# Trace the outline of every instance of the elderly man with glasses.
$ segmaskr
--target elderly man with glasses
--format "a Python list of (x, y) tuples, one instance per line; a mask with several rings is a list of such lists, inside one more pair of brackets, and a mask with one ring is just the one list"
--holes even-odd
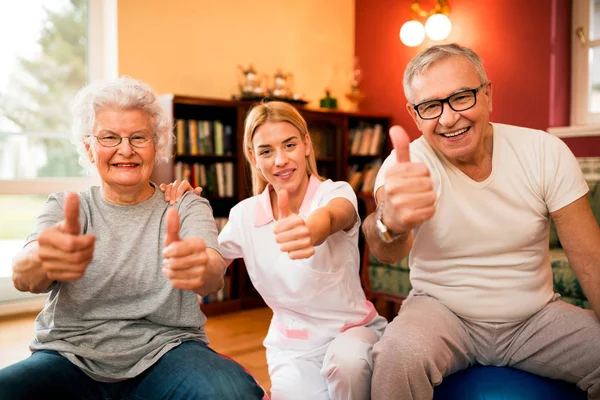
[[(404, 91), (408, 101), (407, 109), (423, 136), (412, 142), (401, 127), (393, 127), (390, 133), (394, 149), (379, 171), (375, 187), (378, 206), (376, 212), (367, 218), (363, 226), (371, 252), (381, 261), (396, 262), (409, 255), (410, 278), (413, 288), (398, 314), (374, 349), (374, 372), (371, 395), (375, 399), (432, 399), (434, 389), (446, 376), (475, 364), (509, 366), (535, 374), (575, 383), (593, 399), (600, 398), (600, 233), (586, 197), (588, 187), (574, 156), (562, 141), (542, 131), (489, 122), (492, 105), (492, 84), (488, 80), (480, 57), (470, 49), (453, 44), (432, 47), (417, 55), (408, 65), (404, 75)], [(555, 222), (561, 242), (594, 312), (566, 304), (554, 292), (548, 251), (550, 219)]]

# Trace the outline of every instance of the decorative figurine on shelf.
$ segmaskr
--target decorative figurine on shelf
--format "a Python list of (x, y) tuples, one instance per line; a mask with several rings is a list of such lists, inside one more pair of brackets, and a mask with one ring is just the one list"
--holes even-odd
[(256, 71), (251, 64), (247, 69), (240, 65), (238, 65), (239, 71), (241, 71), (241, 79), (239, 85), (242, 99), (249, 98), (263, 97), (266, 95), (266, 91)]
[(355, 56), (354, 59), (352, 71), (350, 75), (350, 89), (349, 93), (346, 93), (345, 96), (349, 101), (351, 105), (352, 111), (358, 111), (359, 103), (364, 100), (365, 96), (360, 89), (360, 84), (362, 80), (362, 70), (360, 66), (358, 57)]
[(320, 100), (320, 106), (321, 108), (332, 109), (336, 109), (337, 107), (337, 99), (333, 97), (331, 97), (329, 89), (325, 89), (326, 96)]
[(252, 65), (246, 68), (238, 64), (239, 76), (239, 85), (240, 95), (232, 95), (233, 100), (254, 101), (259, 101), (272, 99), (284, 101), (300, 106), (306, 105), (309, 101), (305, 100), (303, 93), (295, 93), (293, 90), (293, 73), (283, 73), (279, 68), (274, 76), (273, 88), (269, 84), (269, 76), (265, 74), (259, 75)]
[(284, 74), (279, 68), (274, 76), (274, 86), (271, 92), (272, 97), (279, 98), (288, 98), (292, 95), (289, 81), (294, 78), (292, 73)]

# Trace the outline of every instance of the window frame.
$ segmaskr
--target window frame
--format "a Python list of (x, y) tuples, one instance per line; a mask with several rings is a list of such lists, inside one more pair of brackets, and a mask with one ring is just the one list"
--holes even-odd
[[(116, 78), (118, 74), (117, 0), (88, 0), (88, 82), (93, 83)], [(25, 179), (0, 179), (0, 195), (45, 195), (66, 190), (76, 192), (85, 190), (91, 185), (100, 182), (96, 173), (90, 176), (82, 177), (68, 177)], [(42, 309), (44, 296), (30, 294), (26, 295), (16, 291), (12, 285), (11, 278), (0, 278), (0, 316), (10, 314), (29, 311), (33, 309)], [(20, 135), (27, 134), (27, 132), (14, 133)]]
[(550, 127), (546, 130), (555, 136), (563, 138), (578, 137), (595, 137), (600, 136), (600, 113), (594, 113), (589, 111), (591, 79), (590, 72), (591, 48), (600, 46), (600, 40), (589, 40), (591, 21), (590, 15), (594, 0), (578, 0), (572, 2), (571, 29), (571, 82), (569, 126), (555, 127)]
[(595, 40), (591, 40), (590, 36), (591, 28), (591, 13), (594, 0), (579, 0), (573, 2), (572, 28), (571, 49), (572, 47), (571, 102), (571, 115), (570, 122), (572, 126), (587, 125), (600, 125), (600, 112), (593, 112), (589, 111), (591, 79), (590, 72), (590, 64), (593, 48), (598, 48), (600, 51), (600, 39)]
[[(118, 77), (117, 40), (117, 0), (88, 0), (88, 13), (89, 17), (88, 28), (88, 82), (93, 83)], [(39, 178), (35, 179), (0, 179), (0, 195), (25, 195), (48, 194), (59, 191), (67, 190), (72, 191), (81, 191), (89, 187), (90, 183), (96, 181), (95, 177), (86, 177)], [(20, 135), (29, 133), (26, 131), (13, 134)]]

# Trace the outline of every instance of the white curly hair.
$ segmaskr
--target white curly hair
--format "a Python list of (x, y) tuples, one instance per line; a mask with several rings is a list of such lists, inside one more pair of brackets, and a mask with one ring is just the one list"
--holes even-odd
[(163, 106), (159, 103), (157, 95), (153, 89), (147, 84), (129, 77), (124, 76), (113, 81), (88, 85), (79, 90), (73, 98), (70, 108), (73, 119), (72, 124), (72, 141), (76, 146), (79, 156), (79, 164), (89, 172), (94, 169), (87, 155), (85, 144), (89, 144), (92, 139), (93, 129), (96, 115), (102, 110), (142, 110), (150, 117), (153, 129), (155, 149), (155, 163), (167, 162), (172, 154), (173, 132), (173, 121), (171, 115), (164, 110)]

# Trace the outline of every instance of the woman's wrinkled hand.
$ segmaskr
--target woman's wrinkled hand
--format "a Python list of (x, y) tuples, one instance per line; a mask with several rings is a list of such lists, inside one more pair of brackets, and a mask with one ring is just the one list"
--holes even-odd
[(79, 212), (79, 198), (77, 194), (68, 193), (65, 199), (64, 208), (64, 220), (53, 227), (43, 230), (38, 237), (38, 255), (42, 268), (49, 279), (59, 281), (67, 281), (78, 280), (83, 276), (88, 265), (92, 261), (95, 243), (95, 235), (80, 235)]
[(181, 239), (179, 235), (180, 225), (179, 215), (176, 209), (172, 208), (168, 210), (166, 220), (166, 226), (165, 247), (163, 251), (163, 266), (162, 271), (165, 277), (169, 279), (173, 287), (183, 290), (200, 291), (205, 282), (205, 273), (209, 259), (204, 240), (200, 238)]

